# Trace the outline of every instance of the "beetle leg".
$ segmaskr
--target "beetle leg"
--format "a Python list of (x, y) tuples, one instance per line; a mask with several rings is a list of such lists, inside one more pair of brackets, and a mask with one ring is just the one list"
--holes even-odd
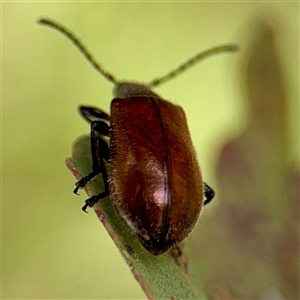
[(100, 109), (95, 107), (87, 106), (80, 106), (79, 109), (79, 111), (83, 118), (87, 120), (88, 122), (92, 123), (95, 119), (100, 120), (98, 119), (103, 119), (108, 121), (110, 120), (110, 116), (106, 113)]
[(106, 170), (103, 159), (103, 157), (101, 157), (100, 160), (100, 166), (102, 173), (104, 185), (105, 190), (101, 193), (85, 200), (85, 203), (82, 209), (85, 213), (88, 207), (93, 207), (94, 204), (100, 200), (106, 198), (109, 194), (108, 178)]
[(107, 136), (109, 127), (105, 122), (101, 121), (93, 121), (91, 125), (91, 149), (93, 168), (91, 173), (84, 177), (76, 183), (76, 187), (73, 192), (77, 195), (78, 190), (85, 187), (85, 185), (101, 172), (105, 169), (103, 158), (108, 161), (109, 155), (109, 149), (107, 143), (100, 137), (95, 134), (100, 133)]
[(86, 201), (85, 199), (85, 204), (82, 208), (83, 211), (86, 212), (86, 209), (89, 207), (93, 207), (94, 204), (98, 202), (98, 201), (107, 197), (108, 195), (109, 197), (109, 190), (107, 190), (97, 195), (93, 196), (92, 197), (87, 199)]
[[(103, 158), (106, 158), (104, 159), (108, 160), (108, 156), (107, 156), (100, 155), (98, 160), (97, 158), (97, 162), (99, 162), (99, 166), (98, 164), (99, 169), (102, 173), (105, 191), (97, 195), (95, 195), (85, 201), (85, 205), (82, 208), (83, 211), (86, 212), (87, 207), (92, 207), (95, 203), (109, 195), (109, 191), (108, 178), (107, 172), (105, 167)], [(106, 143), (105, 144), (107, 148), (107, 154), (108, 152), (108, 147)], [(98, 141), (102, 140), (104, 142), (101, 138), (98, 138)], [(101, 149), (97, 148), (98, 152)], [(93, 173), (92, 171), (91, 175)]]
[(211, 188), (205, 183), (204, 182), (205, 196), (206, 200), (204, 201), (204, 205), (208, 204), (214, 197), (215, 195), (215, 193), (212, 188)]

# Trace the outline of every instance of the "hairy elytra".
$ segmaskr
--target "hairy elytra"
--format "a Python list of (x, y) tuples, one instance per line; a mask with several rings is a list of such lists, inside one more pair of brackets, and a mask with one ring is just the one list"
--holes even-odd
[[(185, 239), (193, 229), (197, 221), (203, 205), (211, 201), (214, 196), (213, 190), (203, 181), (193, 145), (190, 136), (184, 111), (181, 107), (163, 99), (150, 89), (173, 78), (204, 58), (217, 53), (236, 51), (237, 45), (224, 45), (215, 47), (198, 54), (168, 74), (152, 81), (147, 85), (128, 82), (120, 82), (112, 75), (102, 68), (75, 34), (57, 22), (47, 19), (40, 19), (40, 24), (49, 26), (59, 31), (71, 40), (93, 66), (98, 71), (108, 80), (115, 84), (115, 97), (111, 104), (111, 112), (110, 116), (100, 109), (94, 107), (80, 106), (80, 113), (91, 125), (91, 145), (93, 168), (90, 174), (76, 183), (75, 193), (100, 173), (103, 177), (105, 187), (103, 192), (86, 200), (83, 210), (94, 205), (98, 201), (110, 195), (117, 212), (120, 217), (148, 251), (154, 255), (159, 255), (169, 250)], [(109, 146), (104, 140), (101, 136), (109, 136)], [(109, 162), (109, 169), (105, 168), (104, 161)]]

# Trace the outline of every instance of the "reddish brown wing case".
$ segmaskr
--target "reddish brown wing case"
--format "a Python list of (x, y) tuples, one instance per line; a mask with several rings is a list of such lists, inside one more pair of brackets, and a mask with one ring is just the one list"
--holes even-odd
[(150, 97), (137, 97), (114, 99), (111, 104), (110, 158), (110, 172), (109, 181), (112, 198), (117, 211), (121, 218), (138, 237), (145, 248), (155, 255), (165, 252), (186, 238), (196, 223), (202, 206), (203, 196), (203, 185), (200, 170), (190, 136), (184, 112), (182, 108), (162, 99)]

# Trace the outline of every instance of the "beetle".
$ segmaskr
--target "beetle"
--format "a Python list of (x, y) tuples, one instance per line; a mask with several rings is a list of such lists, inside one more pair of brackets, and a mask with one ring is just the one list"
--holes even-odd
[[(187, 237), (194, 227), (197, 221), (203, 205), (208, 203), (214, 198), (214, 191), (203, 181), (196, 155), (191, 139), (185, 114), (182, 108), (164, 99), (150, 89), (181, 73), (195, 63), (212, 54), (236, 50), (236, 45), (225, 45), (212, 48), (197, 55), (166, 75), (151, 81), (148, 85), (129, 82), (120, 82), (112, 75), (104, 70), (94, 59), (87, 49), (73, 33), (60, 24), (48, 19), (40, 19), (40, 24), (49, 26), (61, 32), (74, 43), (98, 72), (115, 85), (115, 92), (110, 109), (110, 115), (95, 107), (83, 106), (79, 108), (80, 113), (91, 125), (91, 151), (93, 167), (91, 173), (84, 177), (76, 183), (75, 194), (98, 175), (102, 174), (104, 185), (104, 191), (87, 199), (82, 209), (84, 210), (110, 195), (117, 213), (123, 221), (138, 238), (143, 246), (154, 255), (159, 255), (173, 248)], [(109, 144), (104, 140), (102, 136), (109, 137)], [(105, 161), (110, 165), (106, 171)]]

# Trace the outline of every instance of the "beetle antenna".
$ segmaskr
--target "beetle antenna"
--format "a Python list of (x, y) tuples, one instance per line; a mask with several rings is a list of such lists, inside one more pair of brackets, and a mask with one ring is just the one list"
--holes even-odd
[(68, 28), (57, 22), (49, 19), (43, 18), (42, 18), (37, 22), (42, 25), (48, 26), (55, 29), (60, 32), (73, 42), (73, 43), (85, 57), (97, 71), (101, 74), (109, 81), (115, 84), (119, 83), (118, 82), (114, 76), (108, 72), (104, 70), (100, 64), (95, 60), (93, 56), (79, 38), (70, 30)]
[(229, 45), (224, 45), (216, 46), (207, 50), (201, 52), (197, 54), (193, 57), (187, 61), (183, 63), (178, 67), (172, 71), (163, 76), (154, 79), (147, 85), (150, 87), (156, 87), (161, 84), (169, 80), (174, 78), (188, 69), (197, 63), (210, 56), (221, 53), (226, 52), (233, 52), (238, 50), (239, 49), (238, 45), (232, 44), (227, 44)]

